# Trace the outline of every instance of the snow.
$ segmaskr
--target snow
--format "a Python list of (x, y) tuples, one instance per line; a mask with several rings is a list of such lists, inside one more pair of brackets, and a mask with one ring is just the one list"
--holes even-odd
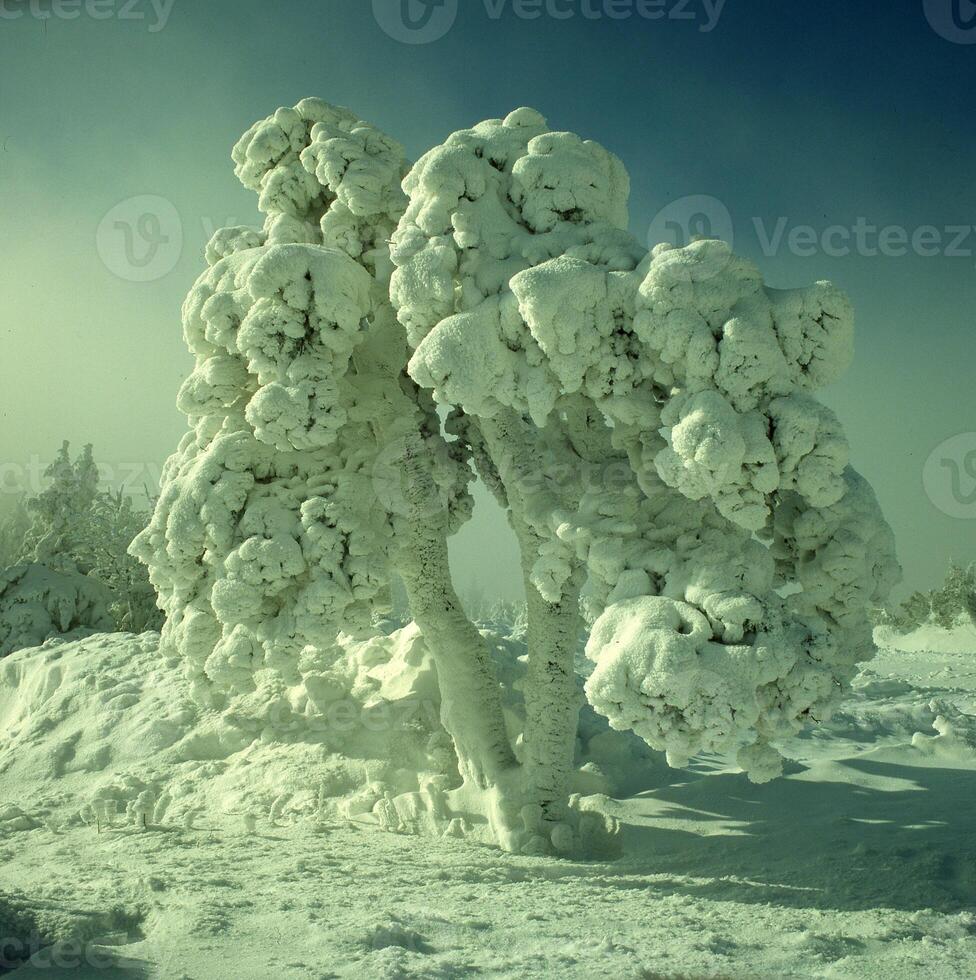
[(112, 628), (113, 624), (109, 609), (113, 597), (109, 590), (95, 579), (79, 572), (69, 561), (56, 569), (37, 563), (22, 563), (0, 570), (0, 657), (22, 648), (35, 646), (50, 637), (79, 636), (87, 632)]
[[(634, 977), (967, 978), (976, 975), (976, 841), (971, 831), (976, 794), (976, 630), (927, 627), (904, 637), (879, 628), (880, 654), (862, 669), (833, 719), (782, 744), (786, 775), (762, 785), (752, 785), (729, 756), (697, 755), (683, 771), (669, 769), (635, 737), (610, 732), (594, 712), (583, 716), (580, 792), (621, 821), (623, 852), (618, 860), (585, 862), (510, 854), (464, 840), (384, 833), (370, 813), (379, 782), (422, 778), (438, 716), (432, 660), (414, 626), (389, 635), (344, 642), (348, 694), (329, 723), (349, 733), (341, 752), (326, 751), (280, 709), (255, 730), (236, 726), (193, 699), (178, 658), (160, 653), (158, 634), (100, 634), (19, 651), (0, 662), (0, 922), (5, 938), (47, 947), (12, 976), (295, 977)], [(523, 671), (519, 639), (492, 637), (510, 713)], [(110, 814), (99, 832), (93, 805)], [(316, 693), (327, 706), (330, 694), (324, 681)]]

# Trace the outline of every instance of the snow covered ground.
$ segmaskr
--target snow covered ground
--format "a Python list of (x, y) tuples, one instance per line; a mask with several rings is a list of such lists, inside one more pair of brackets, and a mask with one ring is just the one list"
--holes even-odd
[[(347, 977), (880, 978), (970, 978), (976, 976), (976, 632), (964, 626), (950, 633), (930, 627), (904, 638), (878, 631), (882, 648), (832, 722), (791, 742), (786, 777), (757, 787), (723, 758), (697, 758), (687, 770), (669, 770), (631, 747), (614, 757), (596, 736), (584, 745), (591, 788), (612, 790), (602, 803), (624, 826), (624, 856), (609, 864), (515, 856), (452, 838), (421, 838), (378, 831), (353, 802), (360, 782), (375, 778), (376, 764), (366, 759), (338, 768), (314, 744), (229, 728), (190, 701), (176, 665), (159, 658), (156, 635), (105, 634), (18, 652), (0, 663), (0, 958), (16, 977), (305, 978)], [(386, 702), (417, 713), (399, 726), (350, 720), (351, 744), (369, 730), (377, 755), (394, 748), (408, 765), (434, 698), (424, 653), (409, 631), (353, 655)], [(92, 802), (111, 799), (114, 813), (96, 820)]]

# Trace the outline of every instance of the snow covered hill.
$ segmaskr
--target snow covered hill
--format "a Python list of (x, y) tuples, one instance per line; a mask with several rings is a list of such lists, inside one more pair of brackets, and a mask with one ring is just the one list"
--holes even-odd
[[(729, 759), (699, 756), (686, 770), (669, 770), (637, 741), (611, 741), (593, 714), (583, 716), (576, 789), (622, 823), (624, 854), (614, 862), (582, 862), (510, 855), (468, 841), (382, 832), (371, 811), (385, 789), (433, 791), (450, 764), (437, 720), (437, 685), (422, 639), (410, 628), (348, 648), (351, 696), (328, 715), (329, 739), (309, 737), (309, 726), (277, 704), (262, 715), (232, 718), (192, 702), (178, 664), (159, 657), (157, 635), (102, 634), (21, 651), (0, 662), (0, 962), (16, 976), (299, 977), (773, 977), (970, 978), (976, 968), (976, 632), (927, 628), (905, 637), (878, 631), (879, 651), (833, 720), (784, 746), (791, 763), (784, 778), (757, 787)], [(518, 644), (496, 637), (497, 655), (510, 665), (505, 681), (509, 711), (517, 711)], [(338, 728), (346, 732), (343, 752), (333, 751)]]

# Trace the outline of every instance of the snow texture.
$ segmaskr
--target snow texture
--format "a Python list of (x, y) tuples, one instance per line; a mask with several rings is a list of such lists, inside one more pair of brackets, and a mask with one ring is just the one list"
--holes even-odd
[[(700, 757), (682, 774), (656, 764), (637, 738), (623, 738), (587, 715), (584, 758), (631, 781), (586, 789), (623, 823), (624, 857), (614, 862), (514, 855), (464, 845), (450, 836), (424, 842), (380, 832), (371, 805), (394, 787), (435, 771), (422, 752), (424, 723), (438, 713), (394, 714), (434, 691), (432, 663), (414, 627), (391, 636), (346, 643), (346, 661), (364, 692), (353, 710), (331, 716), (361, 752), (331, 752), (291, 733), (288, 715), (271, 712), (262, 728), (236, 728), (196, 701), (175, 657), (160, 656), (158, 634), (109, 634), (19, 651), (0, 662), (0, 801), (0, 923), (14, 967), (53, 974), (51, 958), (100, 964), (98, 973), (233, 978), (337, 976), (647, 977), (941, 978), (963, 980), (976, 973), (972, 882), (976, 864), (970, 817), (976, 797), (976, 753), (971, 738), (976, 707), (976, 632), (928, 627), (903, 638), (879, 631), (880, 655), (862, 670), (832, 720), (784, 744), (791, 761), (784, 778), (763, 786), (750, 785), (731, 759)], [(524, 644), (494, 637), (505, 687), (519, 681)]]
[(73, 569), (67, 564), (56, 570), (37, 563), (23, 563), (0, 571), (0, 658), (20, 649), (37, 646), (52, 637), (73, 638), (86, 633), (111, 630), (114, 622), (108, 608), (113, 600), (111, 592), (97, 581)]
[(459, 524), (471, 509), (466, 490), (470, 475), (439, 436), (431, 405), (400, 379), (406, 346), (385, 294), (390, 267), (387, 242), (402, 207), (403, 154), (398, 144), (343, 109), (310, 98), (255, 124), (233, 149), (237, 176), (258, 195), (266, 218), (264, 229), (228, 228), (217, 232), (206, 251), (210, 267), (195, 284), (184, 304), (184, 333), (197, 364), (177, 398), (192, 427), (166, 465), (159, 502), (149, 527), (133, 543), (133, 553), (146, 563), (167, 615), (162, 648), (179, 652), (200, 699), (287, 691), (296, 711), (314, 711), (315, 693), (332, 682), (340, 633), (368, 631), (371, 617), (388, 604), (390, 566), (394, 556), (394, 519), (400, 500), (396, 476), (398, 426), (428, 429), (426, 465), (442, 507)]

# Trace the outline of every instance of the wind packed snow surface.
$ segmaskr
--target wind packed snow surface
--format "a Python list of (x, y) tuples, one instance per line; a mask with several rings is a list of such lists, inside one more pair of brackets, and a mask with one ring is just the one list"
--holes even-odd
[[(381, 832), (372, 809), (379, 786), (436, 785), (436, 747), (449, 770), (449, 743), (442, 737), (432, 663), (415, 627), (345, 644), (351, 695), (321, 744), (289, 737), (288, 717), (237, 717), (200, 706), (176, 658), (160, 656), (158, 634), (105, 634), (18, 651), (0, 662), (0, 952), (11, 975), (194, 978), (416, 977), (811, 978), (972, 978), (976, 972), (976, 632), (928, 628), (906, 637), (879, 631), (880, 655), (863, 669), (832, 720), (785, 744), (785, 777), (756, 786), (729, 759), (699, 755), (683, 770), (670, 769), (636, 737), (610, 733), (596, 714), (584, 713), (578, 747), (578, 791), (622, 822), (623, 854), (617, 861), (581, 861), (511, 854), (448, 837), (425, 838)], [(517, 711), (521, 648), (516, 640), (492, 636), (509, 712)], [(338, 730), (348, 733), (345, 751), (335, 752)]]

